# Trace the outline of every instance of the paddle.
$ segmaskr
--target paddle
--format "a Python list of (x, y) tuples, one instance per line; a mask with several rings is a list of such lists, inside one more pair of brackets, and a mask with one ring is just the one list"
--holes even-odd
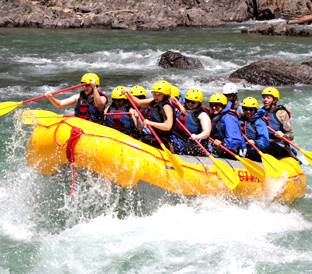
[[(171, 152), (167, 149), (158, 136), (150, 125), (147, 125), (147, 126), (150, 130), (162, 148), (166, 153), (173, 167), (181, 178), (185, 177), (184, 176), (184, 172), (182, 167), (180, 164)], [(137, 112), (142, 120), (144, 121), (145, 119), (141, 112), (138, 109), (130, 97), (126, 92), (125, 94), (126, 96), (129, 101), (133, 107)]]
[[(272, 177), (280, 177), (283, 171), (283, 168), (281, 163), (274, 157), (272, 155), (266, 154), (260, 151), (254, 144), (249, 144), (260, 154), (262, 162), (265, 167), (269, 173)], [(248, 137), (244, 134), (242, 132), (243, 137), (247, 140), (245, 141), (249, 141)]]
[(34, 119), (41, 122), (42, 119), (64, 118), (68, 117), (72, 117), (75, 115), (69, 114), (59, 115), (53, 112), (44, 110), (27, 110), (22, 113), (22, 119), (24, 120), (24, 124), (33, 124)]
[[(238, 155), (237, 155), (230, 150), (228, 149), (224, 146), (220, 144), (219, 146), (222, 148), (238, 160), (242, 163), (247, 170), (261, 181), (265, 181), (265, 177), (266, 177), (265, 173), (265, 169), (258, 164), (247, 158), (242, 158)], [(210, 139), (213, 143), (214, 139), (210, 137), (209, 137), (209, 141)]]
[[(312, 164), (312, 152), (305, 151), (290, 141), (284, 137), (280, 138), (294, 147), (302, 153), (304, 154), (307, 160), (310, 164), (311, 166)], [(267, 127), (268, 129), (274, 133), (276, 133), (276, 131), (275, 130), (268, 126)]]
[[(238, 176), (230, 167), (220, 160), (215, 159), (202, 145), (197, 139), (194, 140), (207, 155), (212, 161), (217, 168), (218, 170), (218, 174), (226, 185), (231, 189), (232, 189), (236, 188), (239, 182), (239, 178)], [(188, 134), (190, 136), (192, 135), (186, 127), (176, 118), (176, 120), (179, 124)]]
[[(0, 103), (0, 116), (5, 114), (11, 111), (17, 107), (18, 106), (29, 102), (38, 100), (47, 97), (44, 95), (42, 95), (34, 98), (19, 102), (4, 102)], [(53, 95), (63, 92), (80, 87), (88, 84), (86, 83), (81, 83), (81, 84), (70, 87), (57, 91), (50, 93)]]

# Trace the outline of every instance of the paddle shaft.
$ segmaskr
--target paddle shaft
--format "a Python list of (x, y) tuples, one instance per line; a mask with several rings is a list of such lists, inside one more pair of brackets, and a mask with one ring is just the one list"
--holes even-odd
[[(57, 91), (50, 93), (53, 95), (67, 91), (73, 89), (81, 87), (87, 85), (87, 83), (81, 83), (81, 84), (70, 87)], [(44, 95), (42, 95), (40, 96), (26, 100), (21, 102), (23, 104), (33, 101), (34, 101), (47, 97)]]
[[(204, 147), (197, 139), (194, 139), (194, 140), (201, 148), (209, 157), (211, 155)], [(177, 117), (176, 120), (183, 129), (187, 132), (190, 137), (192, 134), (182, 123)]]
[[(249, 143), (258, 153), (262, 152), (258, 149), (260, 148), (257, 148), (254, 144), (250, 143)], [(242, 134), (246, 141), (249, 141), (248, 137), (243, 133)]]
[[(227, 152), (234, 157), (238, 156), (237, 155), (227, 148), (221, 144), (218, 146), (220, 147), (226, 151)], [(209, 136), (209, 140), (213, 142), (214, 142), (214, 139), (210, 137)]]
[[(129, 101), (139, 115), (143, 122), (145, 119), (143, 115), (139, 110), (130, 97), (126, 92), (125, 94), (126, 96)], [(161, 145), (163, 144), (161, 140), (153, 129), (150, 125), (147, 125), (147, 126), (150, 130), (156, 139), (159, 143)]]
[[(302, 149), (300, 148), (296, 145), (284, 137), (281, 137), (281, 139), (288, 143), (300, 151)], [(269, 126), (267, 126), (268, 129), (274, 133), (276, 133), (276, 131)]]

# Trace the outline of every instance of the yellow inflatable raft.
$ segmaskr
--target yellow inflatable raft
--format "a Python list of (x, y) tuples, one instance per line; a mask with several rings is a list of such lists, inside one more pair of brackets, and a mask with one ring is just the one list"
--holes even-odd
[(230, 189), (221, 179), (216, 168), (209, 157), (180, 156), (174, 155), (182, 167), (184, 172), (182, 179), (173, 168), (164, 150), (154, 148), (116, 130), (74, 117), (60, 119), (56, 118), (47, 119), (36, 125), (33, 132), (26, 145), (26, 158), (29, 164), (43, 174), (50, 174), (57, 171), (62, 165), (69, 162), (74, 163), (76, 167), (83, 167), (101, 174), (106, 178), (126, 188), (147, 189), (172, 193), (180, 195), (210, 195), (237, 198), (273, 200), (283, 203), (289, 203), (302, 196), (306, 193), (305, 183), (306, 179), (298, 163), (295, 159), (288, 157), (280, 159), (285, 170), (281, 177), (275, 178), (266, 177), (266, 181), (261, 181), (248, 172), (239, 161), (220, 159), (228, 165), (239, 177), (239, 183), (236, 188)]

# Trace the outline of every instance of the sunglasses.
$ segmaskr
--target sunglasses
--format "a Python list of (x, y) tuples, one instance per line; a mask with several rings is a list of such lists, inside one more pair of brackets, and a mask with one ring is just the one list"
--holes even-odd
[(256, 109), (252, 107), (243, 107), (243, 110), (246, 111), (253, 111)]
[(114, 102), (120, 102), (125, 99), (113, 99)]
[(235, 96), (234, 95), (234, 93), (230, 94), (225, 94), (225, 95), (227, 98)]
[(186, 98), (185, 103), (190, 103), (194, 105), (198, 102), (196, 101), (194, 101), (188, 100)]
[(214, 108), (217, 108), (221, 105), (219, 104), (210, 104), (210, 107), (212, 108), (216, 107)]

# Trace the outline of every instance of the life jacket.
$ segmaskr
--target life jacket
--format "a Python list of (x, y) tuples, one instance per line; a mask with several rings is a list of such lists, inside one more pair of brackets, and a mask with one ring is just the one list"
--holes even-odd
[(114, 102), (110, 105), (107, 111), (107, 113), (114, 113), (114, 115), (109, 115), (105, 116), (106, 125), (127, 134), (131, 132), (130, 131), (134, 129), (134, 123), (131, 116), (130, 115), (120, 114), (121, 113), (129, 112), (131, 106), (129, 102), (125, 100), (125, 103), (119, 108), (118, 109), (114, 103)]
[[(83, 119), (91, 121), (97, 123), (103, 124), (104, 120), (104, 110), (101, 111), (96, 108), (94, 102), (94, 97), (89, 97), (86, 95), (84, 91), (81, 91), (79, 96), (78, 101), (75, 107), (75, 116)], [(99, 91), (100, 96), (103, 96), (107, 98), (106, 94), (102, 93), (104, 92)]]
[(169, 137), (174, 129), (175, 125), (176, 116), (176, 112), (174, 107), (172, 103), (167, 99), (165, 99), (165, 100), (159, 103), (155, 103), (155, 101), (152, 101), (149, 106), (145, 109), (146, 118), (154, 122), (163, 123), (167, 118), (166, 114), (164, 110), (164, 106), (168, 104), (169, 105), (170, 105), (173, 111), (173, 123), (172, 128), (168, 131), (163, 131), (158, 129), (154, 127), (152, 127), (157, 135), (162, 138), (166, 138), (169, 139)]
[[(274, 108), (272, 110), (272, 107), (269, 111), (265, 110), (267, 111), (266, 116), (268, 119), (270, 127), (276, 131), (280, 131), (284, 132), (283, 125), (279, 120), (276, 115), (277, 111), (281, 110), (285, 110), (290, 118), (291, 118), (291, 114), (290, 111), (283, 106), (281, 105), (279, 105)], [(269, 138), (275, 140), (280, 141), (280, 139), (276, 138), (273, 132), (271, 131), (269, 131)]]
[[(180, 112), (177, 115), (177, 117), (184, 126), (193, 134), (198, 134), (202, 132), (202, 129), (199, 118), (198, 118), (201, 113), (206, 112), (207, 111), (203, 110), (202, 106), (199, 106), (199, 107), (193, 110), (187, 110), (187, 114)], [(176, 123), (176, 129), (177, 133), (178, 133), (185, 137), (189, 137), (182, 126), (178, 123)]]
[[(257, 138), (257, 131), (254, 124), (258, 119), (262, 119), (268, 127), (268, 120), (263, 117), (259, 117), (259, 116), (246, 120), (245, 116), (244, 115), (240, 121), (240, 126), (241, 132), (245, 134), (248, 139), (256, 140)], [(252, 149), (254, 148), (250, 146), (252, 145), (246, 145)], [(261, 148), (260, 146), (259, 148)]]
[(212, 135), (214, 139), (218, 139), (218, 140), (222, 141), (225, 137), (222, 131), (220, 119), (227, 114), (233, 115), (234, 116), (238, 119), (239, 119), (239, 115), (238, 114), (235, 110), (231, 109), (228, 110), (220, 113), (214, 117), (213, 118), (211, 122), (212, 122), (212, 126), (211, 135)]

